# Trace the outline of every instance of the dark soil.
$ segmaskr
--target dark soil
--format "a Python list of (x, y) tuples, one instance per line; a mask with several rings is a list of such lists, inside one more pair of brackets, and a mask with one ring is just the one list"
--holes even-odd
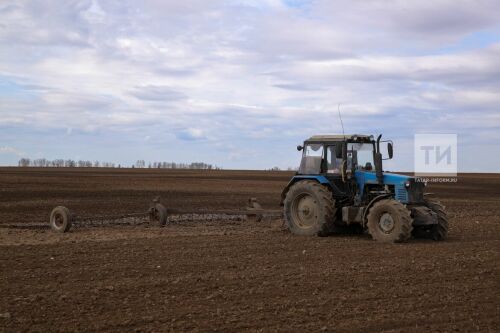
[[(92, 228), (76, 228), (68, 234), (56, 234), (48, 230), (24, 230), (0, 228), (0, 332), (94, 332), (234, 331), (423, 332), (498, 332), (500, 328), (500, 281), (499, 276), (500, 222), (500, 174), (470, 174), (460, 176), (457, 184), (430, 184), (428, 191), (435, 193), (447, 207), (450, 223), (449, 239), (444, 242), (417, 240), (393, 245), (377, 243), (366, 236), (299, 237), (282, 230), (280, 221), (253, 222), (249, 221), (184, 222), (161, 228), (154, 226), (123, 226)], [(160, 195), (165, 206), (186, 209), (243, 208), (248, 197), (257, 197), (265, 208), (278, 209), (281, 190), (292, 175), (284, 172), (220, 171), (190, 171), (115, 169), (35, 169), (2, 168), (0, 172), (0, 224), (21, 223), (47, 223), (51, 208), (62, 204), (79, 215), (114, 214), (146, 210), (152, 197)]]

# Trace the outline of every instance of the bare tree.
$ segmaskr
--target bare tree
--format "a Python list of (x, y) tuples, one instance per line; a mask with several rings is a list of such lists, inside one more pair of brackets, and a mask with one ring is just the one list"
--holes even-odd
[(18, 163), (18, 166), (23, 167), (29, 167), (31, 163), (30, 159), (28, 158), (21, 158)]

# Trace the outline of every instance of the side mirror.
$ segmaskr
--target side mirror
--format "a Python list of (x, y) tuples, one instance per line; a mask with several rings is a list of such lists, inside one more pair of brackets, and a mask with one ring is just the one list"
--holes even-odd
[(303, 150), (304, 147), (300, 145), (298, 145), (297, 148), (298, 152), (299, 151)]
[(390, 159), (394, 158), (393, 157), (393, 144), (390, 142), (389, 142), (387, 147), (388, 151), (389, 160)]

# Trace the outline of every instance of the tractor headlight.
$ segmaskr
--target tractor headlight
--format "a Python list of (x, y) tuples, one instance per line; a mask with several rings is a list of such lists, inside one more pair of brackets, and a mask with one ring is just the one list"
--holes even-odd
[(404, 187), (408, 189), (410, 186), (410, 181), (406, 181), (404, 185), (406, 186)]

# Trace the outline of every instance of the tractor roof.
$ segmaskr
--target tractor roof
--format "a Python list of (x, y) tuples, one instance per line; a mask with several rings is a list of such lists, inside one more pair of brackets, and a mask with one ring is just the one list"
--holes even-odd
[(347, 135), (317, 135), (313, 136), (306, 140), (306, 142), (332, 142), (351, 141), (370, 142), (374, 140), (373, 136), (371, 135), (349, 134), (345, 134)]

